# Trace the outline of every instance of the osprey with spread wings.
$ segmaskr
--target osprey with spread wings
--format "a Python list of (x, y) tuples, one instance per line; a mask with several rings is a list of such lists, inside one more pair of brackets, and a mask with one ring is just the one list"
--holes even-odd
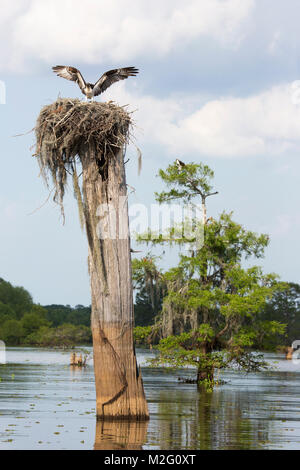
[(70, 66), (62, 66), (58, 65), (51, 68), (59, 76), (68, 80), (76, 82), (87, 99), (92, 99), (102, 93), (115, 82), (126, 79), (131, 76), (136, 76), (139, 70), (134, 67), (128, 67), (110, 70), (104, 73), (95, 84), (87, 83), (84, 79), (80, 71), (74, 67)]

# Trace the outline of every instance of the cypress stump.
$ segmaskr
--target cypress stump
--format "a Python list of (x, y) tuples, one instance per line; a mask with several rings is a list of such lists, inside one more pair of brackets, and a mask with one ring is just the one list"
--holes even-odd
[(137, 366), (133, 337), (134, 320), (127, 192), (124, 163), (124, 149), (128, 141), (131, 122), (130, 116), (124, 109), (112, 103), (89, 103), (68, 99), (61, 99), (42, 109), (36, 125), (37, 148), (36, 153), (42, 173), (47, 183), (50, 174), (55, 189), (54, 200), (59, 203), (64, 218), (63, 200), (68, 176), (72, 175), (74, 192), (78, 203), (80, 219), (86, 230), (89, 254), (88, 261), (91, 286), (92, 310), (91, 324), (93, 337), (95, 381), (96, 385), (97, 419), (122, 419), (145, 420), (149, 417), (141, 373)]

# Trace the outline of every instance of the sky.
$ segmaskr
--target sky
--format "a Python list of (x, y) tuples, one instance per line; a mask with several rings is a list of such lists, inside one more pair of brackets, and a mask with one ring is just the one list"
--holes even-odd
[[(145, 204), (148, 208), (154, 201), (154, 192), (164, 188), (157, 175), (159, 168), (165, 168), (178, 157), (185, 162), (204, 162), (215, 171), (214, 187), (220, 194), (208, 199), (208, 215), (216, 216), (224, 210), (234, 212), (234, 219), (250, 230), (270, 234), (270, 243), (263, 260), (258, 260), (265, 272), (275, 272), (285, 281), (300, 282), (299, 230), (300, 226), (299, 192), (300, 166), (299, 154), (300, 134), (300, 36), (299, 28), (300, 4), (298, 0), (171, 0), (149, 2), (145, 0), (42, 0), (0, 0), (0, 134), (1, 138), (0, 207), (0, 277), (29, 290), (35, 302), (43, 304), (91, 304), (87, 266), (87, 243), (79, 225), (77, 208), (70, 185), (65, 201), (66, 223), (62, 223), (59, 210), (41, 179), (34, 151), (34, 126), (41, 108), (60, 97), (82, 98), (79, 88), (73, 83), (57, 77), (51, 72), (51, 66), (59, 64), (77, 66), (89, 82), (95, 82), (105, 71), (116, 67), (134, 66), (140, 69), (139, 75), (114, 85), (99, 97), (101, 101), (112, 100), (134, 112), (135, 140), (143, 155), (143, 169), (138, 177), (136, 150), (132, 144), (127, 150), (127, 183), (136, 190), (130, 196), (130, 204)], [(174, 249), (166, 251), (162, 266), (166, 268), (177, 262), (177, 253)], [(149, 247), (137, 247), (146, 254)]]

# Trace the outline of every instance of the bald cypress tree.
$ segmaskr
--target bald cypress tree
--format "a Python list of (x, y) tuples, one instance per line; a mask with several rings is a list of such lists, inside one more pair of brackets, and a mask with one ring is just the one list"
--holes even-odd
[[(156, 199), (161, 203), (171, 202), (194, 203), (200, 200), (202, 216), (192, 216), (189, 225), (194, 227), (194, 236), (187, 237), (184, 229), (187, 224), (184, 222), (175, 229), (171, 226), (162, 237), (150, 232), (140, 235), (139, 240), (157, 244), (169, 244), (188, 245), (188, 251), (181, 253), (178, 265), (164, 273), (163, 277), (167, 287), (167, 293), (164, 297), (162, 309), (158, 323), (163, 338), (159, 346), (160, 354), (153, 361), (157, 364), (169, 364), (180, 367), (193, 364), (197, 369), (197, 384), (204, 383), (210, 387), (214, 384), (214, 370), (224, 368), (233, 365), (247, 371), (254, 371), (266, 366), (262, 357), (251, 354), (251, 349), (258, 341), (262, 346), (274, 335), (283, 333), (285, 326), (276, 321), (267, 321), (262, 318), (261, 312), (273, 296), (281, 287), (275, 274), (264, 274), (259, 266), (242, 267), (245, 260), (262, 258), (269, 239), (268, 235), (251, 232), (233, 220), (232, 213), (223, 213), (217, 218), (207, 217), (206, 199), (217, 193), (213, 190), (211, 182), (214, 174), (207, 165), (190, 163), (179, 168), (176, 164), (171, 165), (165, 170), (160, 170), (159, 174), (168, 189), (156, 194)], [(202, 233), (201, 244), (197, 239), (198, 233)]]
[(124, 148), (128, 140), (131, 122), (130, 116), (125, 110), (111, 103), (85, 103), (78, 100), (60, 99), (54, 103), (42, 109), (36, 125), (37, 155), (42, 173), (47, 181), (50, 174), (56, 192), (54, 198), (60, 205), (64, 217), (63, 201), (68, 177), (72, 178), (73, 186), (78, 205), (80, 220), (86, 231), (89, 253), (88, 262), (91, 285), (92, 309), (91, 323), (93, 336), (94, 361), (97, 407), (97, 417), (101, 419), (127, 419), (142, 420), (148, 418), (148, 410), (140, 371), (137, 366), (133, 340), (133, 305), (129, 231), (128, 224), (127, 190), (124, 163)]

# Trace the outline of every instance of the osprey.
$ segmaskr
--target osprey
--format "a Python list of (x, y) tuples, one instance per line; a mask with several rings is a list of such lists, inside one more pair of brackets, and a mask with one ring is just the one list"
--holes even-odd
[(134, 76), (138, 73), (138, 69), (134, 67), (129, 67), (110, 70), (104, 73), (95, 84), (87, 83), (84, 79), (80, 71), (74, 67), (70, 66), (62, 66), (58, 65), (51, 68), (59, 76), (68, 80), (76, 82), (87, 99), (92, 99), (102, 93), (115, 82), (126, 79), (130, 76)]
[(179, 170), (181, 171), (183, 168), (184, 167), (186, 166), (185, 163), (184, 163), (178, 159), (176, 159), (176, 163)]

